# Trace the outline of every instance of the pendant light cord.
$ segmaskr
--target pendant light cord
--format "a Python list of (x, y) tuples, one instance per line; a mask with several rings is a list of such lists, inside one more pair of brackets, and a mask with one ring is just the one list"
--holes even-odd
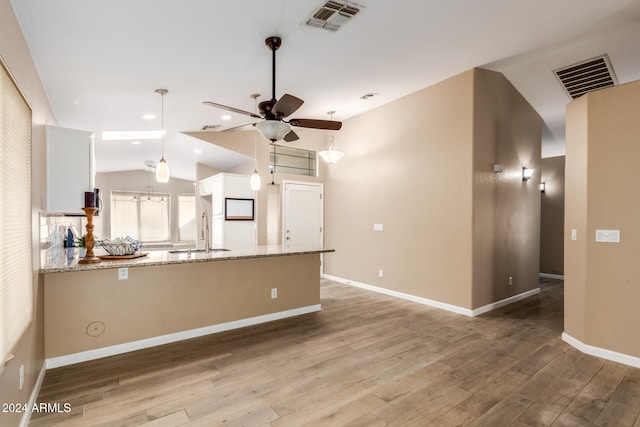
[(163, 133), (162, 132), (161, 156), (164, 160), (164, 146), (165, 136), (166, 130), (165, 132), (164, 117), (164, 97), (165, 93), (161, 91), (161, 125)]
[[(254, 133), (254, 169), (257, 173), (257, 143), (255, 131)], [(256, 93), (249, 96), (254, 99), (254, 111), (257, 115), (258, 113), (258, 97), (261, 95)]]
[(165, 133), (166, 133), (164, 121), (164, 96), (168, 93), (168, 89), (156, 89), (155, 92), (161, 95), (161, 125), (163, 133), (162, 132), (161, 143), (161, 159), (164, 159), (164, 153)]

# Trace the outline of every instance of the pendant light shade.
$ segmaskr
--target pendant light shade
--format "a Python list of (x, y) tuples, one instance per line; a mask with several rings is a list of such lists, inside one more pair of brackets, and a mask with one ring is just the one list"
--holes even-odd
[(256, 191), (260, 190), (261, 186), (261, 179), (256, 168), (250, 178), (250, 184), (251, 190)]
[[(334, 164), (338, 162), (344, 155), (344, 153), (335, 149), (334, 144), (334, 136), (330, 136), (330, 141), (331, 141), (329, 149), (319, 152), (319, 154), (327, 164)], [(329, 111), (330, 119), (333, 120), (333, 115), (336, 111)]]
[(162, 99), (162, 112), (161, 116), (162, 126), (162, 131), (163, 131), (161, 143), (161, 158), (156, 168), (156, 178), (157, 182), (166, 183), (169, 181), (170, 175), (170, 170), (168, 165), (164, 157), (164, 142), (165, 138), (164, 117), (164, 96), (168, 93), (168, 89), (157, 89), (155, 92), (161, 95)]
[(165, 183), (169, 181), (170, 175), (170, 170), (168, 165), (164, 157), (162, 157), (159, 162), (156, 168), (156, 178), (157, 182)]
[[(330, 144), (329, 150), (326, 150), (319, 152), (319, 154), (327, 164), (334, 164), (338, 162), (344, 155), (344, 153), (340, 151), (334, 149), (334, 144), (332, 140), (331, 146)], [(333, 140), (333, 136), (332, 139)]]
[(256, 128), (260, 131), (265, 138), (274, 142), (283, 139), (291, 130), (291, 126), (288, 124), (281, 121), (275, 120), (265, 120), (256, 124)]

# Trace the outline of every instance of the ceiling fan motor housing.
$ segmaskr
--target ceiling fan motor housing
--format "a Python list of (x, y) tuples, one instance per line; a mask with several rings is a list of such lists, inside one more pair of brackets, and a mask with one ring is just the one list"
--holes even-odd
[(264, 119), (274, 119), (276, 118), (274, 114), (272, 114), (272, 109), (276, 102), (278, 102), (274, 99), (270, 99), (272, 100), (263, 101), (258, 104), (258, 108), (260, 113), (266, 118)]

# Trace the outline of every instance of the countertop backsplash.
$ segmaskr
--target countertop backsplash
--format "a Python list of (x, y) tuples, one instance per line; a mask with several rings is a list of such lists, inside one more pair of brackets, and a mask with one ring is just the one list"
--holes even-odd
[(83, 229), (82, 221), (83, 217), (69, 217), (61, 215), (53, 215), (45, 213), (41, 213), (40, 218), (40, 235), (41, 265), (47, 265), (54, 261), (59, 257), (66, 257), (65, 244), (67, 230), (72, 224), (78, 231)]

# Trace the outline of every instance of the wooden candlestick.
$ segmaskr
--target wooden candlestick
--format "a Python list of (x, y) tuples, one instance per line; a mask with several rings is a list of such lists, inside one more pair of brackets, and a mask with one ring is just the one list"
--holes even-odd
[(90, 207), (82, 208), (86, 215), (87, 221), (86, 228), (87, 232), (85, 238), (85, 242), (86, 252), (85, 257), (78, 261), (79, 264), (87, 264), (100, 263), (101, 259), (95, 256), (93, 249), (95, 242), (93, 232), (94, 228), (93, 221), (94, 212), (98, 211), (98, 208)]

